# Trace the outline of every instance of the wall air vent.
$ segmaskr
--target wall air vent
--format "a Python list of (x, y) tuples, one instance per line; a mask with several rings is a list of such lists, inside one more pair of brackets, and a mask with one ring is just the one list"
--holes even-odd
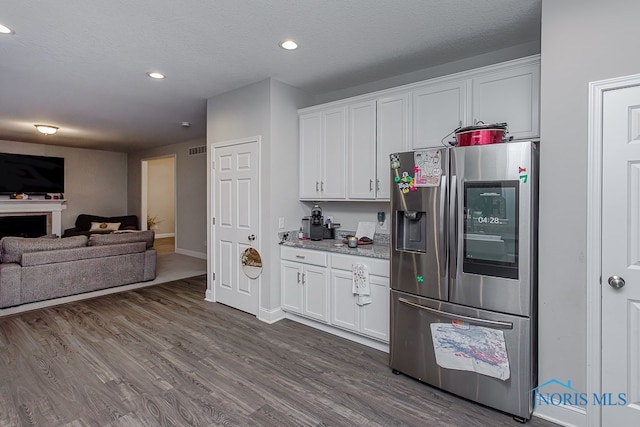
[(188, 150), (188, 155), (190, 156), (195, 155), (206, 154), (207, 150), (206, 149), (206, 144), (205, 146), (191, 147)]

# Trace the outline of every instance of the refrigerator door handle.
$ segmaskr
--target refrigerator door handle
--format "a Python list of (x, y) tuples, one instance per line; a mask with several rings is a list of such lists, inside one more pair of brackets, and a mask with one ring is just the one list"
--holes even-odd
[(447, 240), (447, 223), (449, 220), (446, 215), (448, 191), (447, 190), (448, 184), (447, 177), (443, 176), (441, 179), (440, 187), (440, 213), (439, 211), (440, 223), (438, 241), (438, 249), (439, 253), (445, 254), (445, 259), (439, 262), (440, 266), (440, 276), (446, 279), (447, 260), (446, 253), (448, 249)]
[(513, 323), (507, 322), (489, 320), (466, 316), (462, 315), (458, 315), (429, 307), (424, 306), (410, 301), (404, 298), (399, 298), (398, 301), (409, 306), (430, 312), (436, 314), (440, 316), (447, 317), (453, 319), (459, 319), (467, 321), (474, 324), (486, 326), (499, 329), (513, 329)]
[(449, 240), (450, 262), (450, 268), (449, 270), (450, 278), (455, 280), (457, 276), (457, 263), (458, 251), (457, 249), (459, 244), (458, 239), (458, 227), (457, 214), (458, 202), (457, 179), (456, 174), (451, 174), (450, 189), (449, 221)]

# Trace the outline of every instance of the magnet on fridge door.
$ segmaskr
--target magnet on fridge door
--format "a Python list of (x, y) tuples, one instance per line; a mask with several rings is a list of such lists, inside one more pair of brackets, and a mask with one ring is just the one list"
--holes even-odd
[(400, 167), (400, 163), (399, 154), (397, 153), (393, 153), (391, 154), (390, 155), (390, 165), (391, 169), (397, 169)]

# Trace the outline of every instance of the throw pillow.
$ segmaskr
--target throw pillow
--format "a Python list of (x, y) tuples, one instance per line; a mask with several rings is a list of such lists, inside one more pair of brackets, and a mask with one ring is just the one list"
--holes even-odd
[(121, 223), (120, 222), (116, 223), (102, 222), (91, 222), (90, 232), (98, 231), (100, 232), (115, 231), (119, 229)]

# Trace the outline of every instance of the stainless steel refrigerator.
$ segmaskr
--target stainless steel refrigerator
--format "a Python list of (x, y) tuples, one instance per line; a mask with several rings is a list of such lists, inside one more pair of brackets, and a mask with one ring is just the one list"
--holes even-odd
[(533, 142), (511, 142), (497, 144), (422, 150), (391, 155), (392, 196), (390, 367), (394, 370), (455, 394), (510, 414), (520, 421), (529, 420), (533, 409), (533, 390), (537, 381), (536, 303), (537, 285), (537, 199), (538, 145)]

